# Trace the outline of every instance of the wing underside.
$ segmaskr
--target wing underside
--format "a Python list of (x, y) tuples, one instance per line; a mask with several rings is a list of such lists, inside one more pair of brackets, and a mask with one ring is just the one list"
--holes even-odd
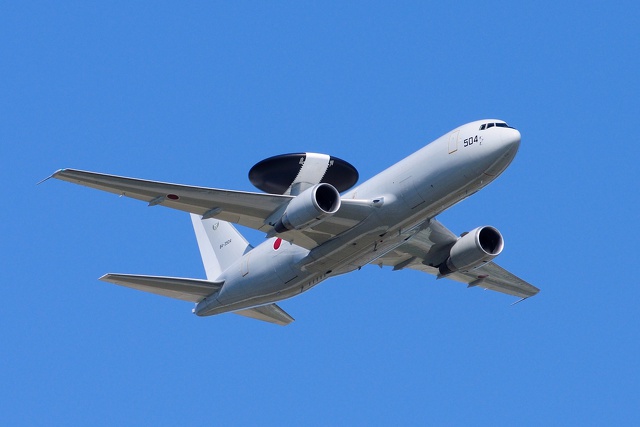
[[(281, 212), (293, 196), (216, 189), (144, 180), (70, 169), (63, 169), (54, 173), (51, 177), (85, 186), (144, 201), (151, 206), (160, 205), (208, 217), (213, 217), (268, 233), (273, 229), (268, 220)], [(437, 265), (445, 261), (451, 247), (457, 238), (453, 233), (433, 218), (427, 227), (410, 238), (407, 242), (374, 261), (374, 264), (391, 266), (396, 270), (408, 268), (438, 275)], [(372, 213), (372, 207), (365, 201), (343, 200), (341, 209), (336, 214), (311, 229), (287, 231), (279, 236), (300, 246), (311, 249), (352, 228)], [(217, 291), (215, 283), (193, 279), (159, 278), (154, 276), (106, 275), (102, 280), (158, 294), (195, 302)], [(480, 287), (524, 298), (534, 295), (540, 290), (493, 263), (489, 263), (465, 273), (457, 272), (446, 277), (467, 284), (471, 287)], [(272, 316), (273, 323), (285, 324), (293, 319), (274, 304), (243, 311), (242, 315), (256, 318)]]
[[(434, 267), (445, 261), (448, 256), (450, 248), (456, 242), (457, 237), (439, 222), (434, 219), (430, 221), (429, 226), (415, 235), (405, 243), (382, 257), (377, 259), (374, 263), (381, 266), (390, 266), (397, 270), (408, 268), (439, 276), (438, 268)], [(540, 290), (494, 263), (490, 262), (478, 268), (465, 272), (455, 272), (444, 277), (466, 284), (470, 287), (476, 287), (488, 289), (522, 298), (528, 298), (538, 293)]]
[[(159, 205), (200, 215), (206, 217), (213, 217), (268, 233), (274, 228), (266, 222), (282, 209), (294, 196), (228, 190), (184, 185), (138, 179), (63, 168), (53, 174), (53, 178), (101, 190), (147, 202), (151, 206)], [(279, 237), (308, 249), (315, 247), (356, 225), (371, 213), (371, 207), (361, 201), (343, 200), (342, 206), (337, 213), (311, 229), (289, 231), (279, 234)]]

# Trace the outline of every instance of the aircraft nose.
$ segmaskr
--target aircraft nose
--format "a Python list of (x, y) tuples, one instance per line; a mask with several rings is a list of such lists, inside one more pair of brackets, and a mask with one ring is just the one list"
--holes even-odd
[(505, 128), (502, 133), (502, 137), (503, 143), (512, 149), (516, 149), (519, 147), (521, 139), (521, 134), (517, 129), (511, 128)]

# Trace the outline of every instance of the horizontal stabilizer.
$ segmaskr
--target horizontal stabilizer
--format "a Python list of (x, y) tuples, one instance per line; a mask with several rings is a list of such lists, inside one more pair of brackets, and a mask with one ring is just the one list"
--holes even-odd
[(219, 290), (224, 282), (214, 282), (198, 279), (157, 276), (133, 275), (123, 274), (107, 274), (98, 279), (103, 281), (139, 290), (173, 298), (197, 303), (203, 299)]
[(274, 303), (253, 308), (236, 311), (234, 313), (247, 317), (280, 325), (285, 326), (291, 323), (295, 320), (277, 305)]

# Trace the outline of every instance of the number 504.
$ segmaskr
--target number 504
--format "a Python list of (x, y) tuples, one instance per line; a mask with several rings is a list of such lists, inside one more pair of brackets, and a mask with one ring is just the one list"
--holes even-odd
[(464, 147), (466, 147), (474, 144), (474, 142), (478, 142), (478, 137), (477, 135), (474, 137), (472, 137), (464, 139)]

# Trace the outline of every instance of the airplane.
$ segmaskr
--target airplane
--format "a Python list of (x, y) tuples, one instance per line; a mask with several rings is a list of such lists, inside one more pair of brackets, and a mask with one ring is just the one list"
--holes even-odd
[[(71, 169), (60, 169), (50, 177), (144, 201), (150, 206), (164, 206), (190, 213), (206, 275), (204, 279), (108, 273), (99, 280), (195, 303), (194, 313), (201, 317), (229, 312), (280, 325), (288, 325), (295, 320), (275, 303), (307, 291), (327, 279), (357, 270), (368, 264), (391, 267), (394, 271), (413, 269), (466, 284), (470, 287), (493, 290), (521, 298), (517, 303), (538, 293), (538, 289), (491, 261), (503, 251), (504, 243), (501, 233), (492, 226), (481, 226), (458, 237), (436, 219), (439, 214), (488, 185), (508, 167), (517, 153), (521, 140), (520, 132), (499, 119), (485, 119), (461, 125), (375, 176), (353, 188), (359, 178), (356, 168), (340, 158), (318, 153), (296, 153), (274, 156), (258, 162), (249, 172), (249, 179), (262, 193), (200, 187), (137, 179)], [(254, 248), (232, 224), (248, 227), (265, 233), (266, 240)]]

